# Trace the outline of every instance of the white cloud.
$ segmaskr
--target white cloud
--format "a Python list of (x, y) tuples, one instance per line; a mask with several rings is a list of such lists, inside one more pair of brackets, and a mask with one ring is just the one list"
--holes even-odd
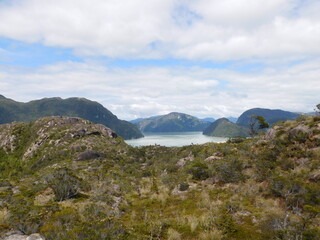
[(0, 68), (0, 79), (2, 94), (13, 99), (21, 101), (29, 101), (37, 98), (59, 96), (64, 98), (73, 96), (84, 97), (100, 102), (107, 108), (123, 119), (130, 119), (168, 113), (174, 111), (182, 112), (201, 117), (239, 116), (243, 111), (254, 107), (277, 108), (293, 111), (311, 111), (316, 104), (320, 102), (319, 94), (320, 90), (319, 82), (320, 68), (319, 70), (320, 59), (310, 62), (297, 65), (287, 68), (279, 67), (259, 73), (241, 73), (236, 71), (217, 69), (208, 69), (196, 67), (189, 68), (185, 67), (144, 67), (132, 69), (110, 68), (96, 64), (65, 62), (27, 71), (19, 69), (8, 71), (4, 68)]
[[(55, 96), (67, 97), (74, 96), (81, 96), (100, 102), (120, 117), (127, 119), (167, 113), (171, 111), (183, 112), (203, 117), (237, 116), (247, 109), (255, 107), (280, 108), (293, 111), (311, 111), (315, 104), (319, 103), (320, 49), (320, 4), (318, 0), (196, 0), (129, 0), (125, 1), (113, 0), (13, 0), (0, 3), (0, 36), (29, 43), (39, 43), (44, 45), (72, 49), (85, 63), (63, 62), (31, 69), (0, 65), (0, 84), (1, 94), (20, 101), (27, 101), (37, 98)], [(121, 68), (111, 67), (86, 60), (91, 56), (132, 59), (175, 58), (192, 60), (227, 61), (235, 60), (241, 65), (261, 63), (262, 67), (257, 67), (258, 71), (252, 73), (227, 69), (213, 69), (198, 67), (155, 67)], [(0, 49), (0, 60), (4, 61), (10, 54), (9, 49)]]
[(38, 42), (50, 46), (70, 48), (80, 55), (92, 55), (127, 58), (163, 58), (174, 57), (191, 59), (214, 60), (235, 60), (253, 58), (290, 58), (298, 59), (308, 54), (319, 55), (320, 30), (319, 1), (315, 0), (302, 1), (298, 0), (200, 0), (196, 1), (184, 0), (155, 0), (151, 1), (137, 0), (120, 1), (116, 0), (16, 0), (0, 6), (0, 36), (30, 42)]
[(216, 0), (201, 0), (197, 1), (192, 1), (192, 8), (196, 10), (207, 22), (215, 25), (219, 25), (235, 27), (248, 28), (258, 26), (267, 23), (275, 17), (284, 13), (291, 7), (290, 1), (284, 0), (270, 0), (266, 1), (252, 0), (222, 0), (224, 1)]

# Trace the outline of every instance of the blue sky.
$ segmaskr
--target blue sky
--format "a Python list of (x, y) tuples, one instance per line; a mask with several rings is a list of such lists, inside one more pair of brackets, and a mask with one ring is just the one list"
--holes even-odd
[(64, 98), (76, 96), (98, 101), (122, 119), (130, 119), (168, 113), (174, 111), (182, 112), (201, 117), (239, 116), (242, 112), (250, 108), (259, 107), (305, 112), (312, 111), (315, 105), (319, 103), (320, 49), (320, 2), (316, 0), (224, 0), (155, 0), (151, 1), (135, 0), (120, 1), (116, 0), (14, 0), (0, 2), (0, 94), (13, 99), (24, 102), (39, 98), (59, 96)]

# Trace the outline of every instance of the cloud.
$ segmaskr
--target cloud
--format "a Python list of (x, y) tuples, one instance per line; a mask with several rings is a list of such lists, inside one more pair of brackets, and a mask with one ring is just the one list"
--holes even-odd
[(200, 0), (196, 1), (184, 0), (155, 0), (151, 1), (135, 0), (122, 1), (112, 0), (94, 0), (90, 1), (82, 0), (15, 0), (2, 5), (0, 9), (0, 36), (32, 43), (41, 43), (47, 46), (70, 48), (77, 54), (81, 56), (107, 56), (113, 58), (132, 58), (136, 59), (165, 58), (176, 58), (221, 61), (249, 59), (253, 58), (268, 59), (299, 59), (309, 55), (320, 55), (320, 18), (318, 12), (320, 5), (317, 0), (271, 0), (262, 2), (254, 0)]
[(5, 68), (0, 68), (0, 79), (2, 94), (13, 99), (21, 101), (29, 101), (36, 98), (60, 96), (65, 98), (73, 96), (84, 97), (100, 102), (119, 117), (123, 119), (131, 119), (168, 113), (174, 111), (182, 112), (201, 117), (239, 116), (242, 112), (250, 108), (257, 107), (273, 108), (304, 112), (311, 111), (320, 99), (315, 97), (319, 95), (320, 89), (318, 82), (320, 59), (295, 65), (288, 68), (271, 68), (259, 73), (248, 73), (222, 69), (211, 69), (196, 67), (144, 67), (125, 69), (87, 63), (64, 62), (29, 70), (16, 68), (9, 71)]
[[(14, 0), (0, 2), (0, 38), (12, 39), (23, 43), (23, 48), (30, 46), (49, 46), (54, 47), (49, 53), (61, 51), (70, 57), (61, 56), (58, 60), (46, 61), (50, 65), (35, 64), (28, 68), (21, 63), (19, 68), (12, 65), (0, 66), (0, 84), (1, 94), (20, 101), (28, 101), (37, 98), (59, 96), (64, 97), (79, 96), (98, 101), (121, 118), (129, 119), (167, 113), (173, 111), (183, 112), (202, 117), (237, 116), (247, 109), (254, 107), (279, 108), (294, 111), (311, 111), (319, 101), (319, 86), (318, 81), (320, 61), (320, 4), (318, 0), (271, 0), (262, 2), (255, 0), (155, 0), (151, 1), (137, 0), (120, 1), (116, 0)], [(124, 68), (119, 64), (110, 65), (98, 61), (102, 57), (111, 61), (119, 59), (136, 61), (142, 59), (150, 64), (152, 59), (172, 60), (175, 65), (157, 66), (157, 63)], [(0, 46), (0, 60), (6, 62), (11, 55), (20, 56), (21, 48), (11, 52), (11, 48)], [(80, 62), (74, 62), (60, 59), (76, 59), (69, 55), (70, 49)], [(215, 68), (217, 62), (223, 62), (221, 68)], [(36, 52), (29, 60), (35, 62)], [(202, 67), (209, 61), (211, 68)], [(179, 61), (188, 63), (179, 67)], [(17, 61), (15, 57), (10, 63)]]

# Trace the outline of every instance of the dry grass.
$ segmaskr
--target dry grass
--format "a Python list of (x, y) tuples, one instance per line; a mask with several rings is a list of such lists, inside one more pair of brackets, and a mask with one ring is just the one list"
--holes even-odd
[(51, 201), (54, 201), (55, 196), (52, 189), (50, 188), (48, 188), (40, 194), (36, 196), (34, 200), (34, 204), (37, 205), (41, 206), (45, 205)]
[(187, 218), (188, 220), (188, 224), (189, 222), (191, 232), (195, 232), (199, 224), (199, 219), (194, 216), (188, 216)]
[(0, 224), (5, 224), (6, 220), (9, 218), (10, 214), (8, 209), (6, 208), (4, 208), (0, 210)]
[(181, 239), (181, 234), (177, 231), (171, 228), (169, 228), (168, 231), (168, 240), (181, 240), (182, 238)]
[(159, 188), (158, 193), (154, 193), (151, 195), (151, 199), (157, 200), (161, 202), (163, 206), (164, 205), (165, 205), (167, 201), (167, 200), (170, 196), (169, 195), (170, 191), (167, 187), (163, 186), (159, 186)]
[(211, 229), (211, 230), (207, 232), (203, 232), (199, 234), (198, 239), (201, 240), (220, 240), (224, 237), (223, 236), (222, 232), (216, 229)]

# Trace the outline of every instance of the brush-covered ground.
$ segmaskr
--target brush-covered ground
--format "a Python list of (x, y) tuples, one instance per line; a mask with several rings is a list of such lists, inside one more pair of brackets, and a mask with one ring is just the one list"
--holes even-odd
[(251, 139), (233, 139), (223, 144), (214, 143), (173, 148), (154, 146), (134, 148), (127, 145), (108, 128), (77, 118), (52, 117), (40, 119), (31, 123), (13, 123), (0, 126), (0, 238), (10, 231), (17, 230), (26, 234), (39, 233), (48, 240), (69, 239), (159, 239), (178, 240), (269, 239), (320, 240), (320, 117), (301, 117), (296, 121), (290, 121), (277, 124), (263, 136)]

